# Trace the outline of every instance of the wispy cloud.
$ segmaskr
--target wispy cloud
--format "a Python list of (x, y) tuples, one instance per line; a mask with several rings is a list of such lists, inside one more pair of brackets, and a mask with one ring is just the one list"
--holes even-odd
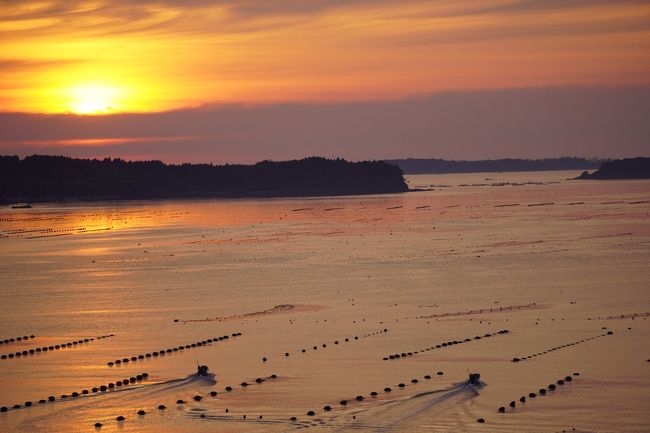
[(383, 0), (226, 0), (217, 2), (205, 0), (147, 0), (43, 1), (27, 0), (19, 2), (0, 2), (0, 39), (7, 68), (0, 68), (0, 103), (4, 110), (64, 112), (73, 104), (66, 100), (66, 90), (80, 83), (99, 81), (119, 89), (124, 96), (116, 111), (151, 111), (226, 102), (269, 103), (284, 101), (360, 100), (397, 98), (440, 91), (566, 85), (625, 85), (650, 83), (650, 5), (647, 1), (561, 0), (496, 0), (456, 1), (406, 0), (398, 2)]

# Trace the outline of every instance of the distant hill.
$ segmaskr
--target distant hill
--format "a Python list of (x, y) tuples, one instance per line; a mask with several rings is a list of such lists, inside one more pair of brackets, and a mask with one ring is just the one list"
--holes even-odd
[(650, 158), (646, 157), (637, 157), (635, 158), (621, 159), (604, 162), (596, 172), (590, 174), (586, 171), (581, 174), (577, 179), (594, 179), (598, 180), (617, 179), (650, 179)]
[(328, 159), (316, 157), (282, 162), (265, 161), (252, 165), (222, 165), (200, 164), (167, 165), (159, 161), (143, 161), (129, 162), (119, 159), (76, 159), (60, 156), (43, 156), (35, 155), (21, 159), (16, 156), (0, 156), (0, 202), (51, 201), (70, 199), (84, 200), (201, 197), (257, 197), (312, 196), (388, 193), (403, 192), (409, 190), (399, 167), (380, 161), (349, 162), (341, 159)]
[(385, 160), (385, 162), (399, 166), (407, 174), (432, 174), (455, 173), (496, 172), (539, 171), (568, 170), (576, 170), (597, 169), (604, 160), (568, 157), (560, 158), (536, 159), (497, 159), (493, 160), (459, 161), (436, 159), (420, 159), (414, 158)]

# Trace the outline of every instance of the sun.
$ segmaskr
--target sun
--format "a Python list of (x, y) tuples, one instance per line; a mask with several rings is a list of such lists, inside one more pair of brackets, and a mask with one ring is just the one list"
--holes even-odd
[(69, 89), (69, 108), (73, 113), (86, 115), (101, 114), (107, 114), (119, 110), (119, 102), (122, 92), (120, 88), (104, 84), (89, 83), (74, 86)]

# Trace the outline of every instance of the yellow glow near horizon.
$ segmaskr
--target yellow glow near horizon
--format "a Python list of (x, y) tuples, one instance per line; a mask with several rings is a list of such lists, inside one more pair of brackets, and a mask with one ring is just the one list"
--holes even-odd
[(76, 114), (92, 115), (93, 114), (109, 114), (120, 110), (120, 100), (123, 95), (123, 90), (117, 87), (103, 84), (90, 83), (86, 83), (72, 87), (68, 90), (69, 98), (69, 107), (70, 111)]
[(438, 92), (550, 86), (606, 86), (649, 85), (650, 4), (642, 2), (541, 2), (537, 7), (521, 7), (511, 0), (476, 0), (472, 2), (434, 2), (423, 0), (396, 2), (279, 2), (252, 1), (245, 7), (237, 2), (152, 2), (96, 0), (89, 2), (23, 0), (19, 2), (0, 2), (0, 111), (94, 114), (160, 111), (222, 103), (261, 103), (377, 100), (396, 99)]

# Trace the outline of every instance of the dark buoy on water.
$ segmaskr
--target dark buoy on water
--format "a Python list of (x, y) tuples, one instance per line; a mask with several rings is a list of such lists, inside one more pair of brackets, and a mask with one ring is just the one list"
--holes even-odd
[(485, 423), (485, 420), (483, 418), (479, 418), (478, 420), (477, 418), (477, 422), (480, 423)]
[(161, 405), (158, 406), (158, 409), (161, 410), (165, 410), (166, 408), (166, 406), (161, 404)]
[(125, 417), (123, 416), (119, 416), (115, 419), (119, 422), (120, 421), (124, 421), (125, 419)]

